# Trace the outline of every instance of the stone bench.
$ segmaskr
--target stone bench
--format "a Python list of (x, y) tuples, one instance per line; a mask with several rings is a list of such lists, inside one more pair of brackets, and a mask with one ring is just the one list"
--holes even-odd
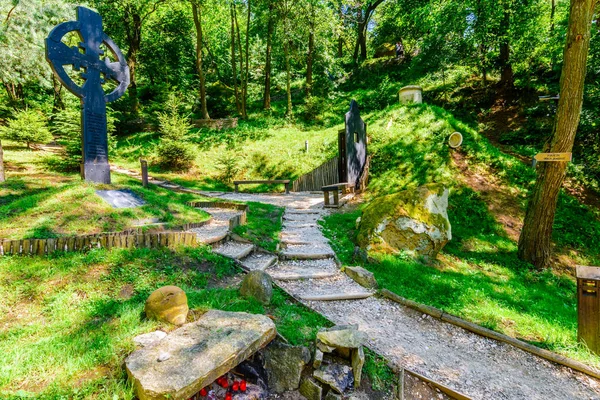
[(290, 180), (252, 180), (250, 181), (235, 181), (233, 182), (235, 186), (235, 192), (238, 193), (239, 191), (239, 185), (248, 184), (284, 184), (285, 186), (285, 193), (288, 194), (290, 193)]
[[(330, 208), (340, 208), (339, 195), (339, 191), (342, 191), (342, 194), (350, 193), (354, 193), (354, 184), (350, 183), (337, 183), (325, 186), (321, 188), (324, 194), (324, 206)], [(330, 203), (330, 192), (334, 193), (333, 194), (333, 204)]]

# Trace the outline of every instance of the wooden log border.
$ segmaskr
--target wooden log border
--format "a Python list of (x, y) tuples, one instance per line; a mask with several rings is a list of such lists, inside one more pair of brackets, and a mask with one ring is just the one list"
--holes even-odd
[(535, 346), (525, 342), (480, 326), (447, 313), (434, 307), (421, 304), (404, 298), (386, 289), (382, 289), (380, 293), (383, 297), (445, 322), (449, 323), (485, 337), (509, 344), (522, 350), (556, 363), (570, 368), (595, 378), (600, 379), (600, 371), (575, 360)]
[(183, 231), (163, 231), (161, 232), (117, 232), (56, 238), (40, 239), (0, 240), (0, 255), (20, 255), (24, 256), (35, 255), (48, 255), (58, 251), (72, 252), (77, 251), (87, 251), (96, 248), (150, 248), (167, 247), (173, 249), (181, 245), (197, 246), (197, 238), (196, 233)]

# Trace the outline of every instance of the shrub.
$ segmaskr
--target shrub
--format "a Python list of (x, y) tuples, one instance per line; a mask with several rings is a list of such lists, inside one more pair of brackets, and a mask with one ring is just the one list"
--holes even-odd
[(158, 113), (159, 127), (159, 131), (162, 136), (161, 141), (157, 147), (157, 152), (158, 162), (162, 167), (172, 170), (182, 170), (189, 169), (193, 164), (195, 156), (192, 146), (186, 141), (186, 137), (192, 125), (188, 122), (188, 116), (180, 114), (179, 110), (182, 105), (181, 99), (171, 92), (165, 104), (166, 112)]
[(239, 164), (240, 156), (233, 152), (228, 151), (221, 156), (216, 160), (216, 166), (219, 173), (218, 178), (222, 181), (226, 183), (231, 183), (240, 170), (238, 164)]
[(181, 99), (174, 94), (170, 94), (168, 99), (165, 104), (166, 112), (158, 113), (158, 117), (160, 133), (165, 139), (174, 140), (183, 140), (192, 127), (190, 123), (187, 115), (181, 115), (179, 110), (182, 105)]
[(186, 142), (167, 139), (163, 139), (157, 147), (158, 164), (167, 169), (179, 171), (189, 169), (193, 164), (195, 156), (191, 145)]
[(28, 148), (32, 148), (31, 145), (35, 143), (46, 143), (54, 139), (47, 127), (45, 119), (40, 112), (33, 110), (23, 110), (15, 113), (13, 118), (8, 121), (8, 125), (4, 127), (0, 127), (0, 136), (13, 141), (26, 144)]
[[(65, 150), (62, 159), (58, 164), (60, 169), (68, 171), (78, 171), (82, 160), (81, 118), (80, 112), (76, 106), (68, 107), (53, 114), (53, 123), (51, 129), (52, 133), (59, 138), (60, 142), (65, 146)], [(116, 147), (117, 141), (113, 135), (116, 130), (115, 124), (116, 118), (111, 110), (107, 109), (107, 128), (109, 159)]]

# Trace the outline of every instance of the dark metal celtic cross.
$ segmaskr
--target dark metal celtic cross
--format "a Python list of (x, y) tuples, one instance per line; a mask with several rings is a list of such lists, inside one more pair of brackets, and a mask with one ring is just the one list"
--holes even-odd
[[(108, 163), (107, 123), (106, 118), (106, 103), (116, 100), (123, 95), (129, 84), (130, 78), (128, 65), (119, 48), (103, 31), (102, 20), (98, 13), (83, 7), (77, 7), (77, 21), (71, 21), (60, 24), (53, 29), (46, 40), (46, 58), (61, 83), (70, 91), (80, 98), (82, 103), (81, 124), (82, 128), (83, 154), (82, 177), (87, 181), (102, 183), (110, 183), (110, 167)], [(78, 86), (69, 76), (65, 70), (65, 65), (71, 65), (75, 71), (84, 70), (80, 75), (85, 81), (82, 86)], [(75, 31), (81, 40), (78, 47), (70, 47), (61, 41), (66, 34)], [(111, 92), (105, 95), (102, 84), (109, 80), (115, 81), (118, 86)], [(99, 48), (103, 43), (118, 61), (112, 62), (107, 58), (100, 59), (105, 53)]]

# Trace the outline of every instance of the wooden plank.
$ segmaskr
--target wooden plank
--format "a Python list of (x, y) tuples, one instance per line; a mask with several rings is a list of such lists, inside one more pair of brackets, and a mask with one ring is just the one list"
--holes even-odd
[(22, 248), (21, 253), (21, 254), (26, 255), (30, 255), (31, 253), (31, 240), (29, 239), (23, 239), (21, 243)]
[(37, 250), (37, 255), (41, 256), (45, 255), (46, 251), (46, 240), (42, 239), (39, 242)]
[(56, 248), (56, 239), (52, 238), (50, 238), (46, 240), (47, 246), (47, 254), (51, 254), (55, 252)]
[(65, 251), (66, 238), (62, 237), (61, 237), (57, 239), (57, 246), (56, 250), (61, 252)]
[(71, 252), (75, 250), (75, 239), (74, 237), (70, 237), (68, 238), (67, 239), (67, 244), (66, 242), (67, 251)]

